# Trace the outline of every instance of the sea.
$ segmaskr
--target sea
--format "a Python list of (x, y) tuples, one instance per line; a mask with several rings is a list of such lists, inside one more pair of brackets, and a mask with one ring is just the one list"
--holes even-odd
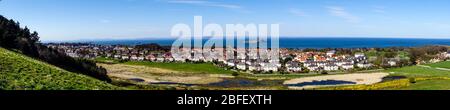
[[(283, 38), (283, 37), (279, 39), (279, 46), (282, 48), (300, 48), (298, 49), (307, 48), (319, 48), (317, 49), (324, 48), (375, 48), (396, 47), (413, 47), (435, 45), (445, 45), (450, 46), (450, 38), (448, 39), (416, 38)], [(103, 45), (135, 45), (155, 43), (164, 46), (171, 46), (176, 39), (134, 39), (132, 40), (96, 40), (74, 41), (68, 41), (71, 42), (90, 43), (94, 44)], [(204, 39), (203, 42), (207, 41), (209, 39)]]

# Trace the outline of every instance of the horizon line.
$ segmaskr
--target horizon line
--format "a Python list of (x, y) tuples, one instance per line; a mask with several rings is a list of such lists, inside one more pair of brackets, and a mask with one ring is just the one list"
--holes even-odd
[[(128, 40), (146, 40), (144, 39), (153, 40), (163, 40), (174, 39), (178, 39), (174, 37), (141, 37), (139, 38), (107, 38), (89, 39), (85, 39), (67, 40), (42, 40), (41, 42), (49, 43), (56, 42), (78, 42), (95, 41), (109, 41)], [(345, 38), (352, 38), (371, 39), (450, 39), (450, 37), (355, 37), (349, 36), (351, 37), (341, 36), (281, 36), (278, 38)], [(202, 37), (205, 38), (211, 38), (209, 37)]]

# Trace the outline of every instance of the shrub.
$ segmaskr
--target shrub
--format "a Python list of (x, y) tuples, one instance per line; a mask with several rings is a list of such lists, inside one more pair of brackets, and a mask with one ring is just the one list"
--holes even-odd
[(416, 83), (416, 79), (414, 78), (409, 78), (409, 82), (412, 83)]
[(234, 77), (239, 76), (239, 73), (235, 72), (234, 72), (233, 71), (232, 76), (236, 76)]

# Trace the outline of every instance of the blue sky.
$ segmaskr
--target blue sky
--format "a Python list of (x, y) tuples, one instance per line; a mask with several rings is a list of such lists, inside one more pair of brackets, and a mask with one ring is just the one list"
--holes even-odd
[(194, 16), (198, 15), (203, 16), (204, 23), (233, 24), (239, 23), (244, 24), (254, 23), (259, 24), (274, 24), (279, 23), (281, 36), (292, 37), (407, 37), (434, 38), (450, 38), (450, 0), (2, 0), (0, 4), (0, 15), (20, 21), (21, 25), (27, 25), (30, 29), (39, 31), (42, 41), (58, 41), (88, 39), (124, 39), (147, 38), (164, 38), (169, 37), (172, 26), (178, 23), (192, 24)]

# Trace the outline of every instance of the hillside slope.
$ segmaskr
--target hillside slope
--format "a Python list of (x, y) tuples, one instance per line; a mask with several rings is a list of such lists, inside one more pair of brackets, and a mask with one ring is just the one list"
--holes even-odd
[(108, 83), (98, 80), (94, 78), (66, 71), (56, 67), (48, 64), (25, 56), (2, 48), (0, 48), (0, 89), (5, 90), (109, 90), (122, 89)]

